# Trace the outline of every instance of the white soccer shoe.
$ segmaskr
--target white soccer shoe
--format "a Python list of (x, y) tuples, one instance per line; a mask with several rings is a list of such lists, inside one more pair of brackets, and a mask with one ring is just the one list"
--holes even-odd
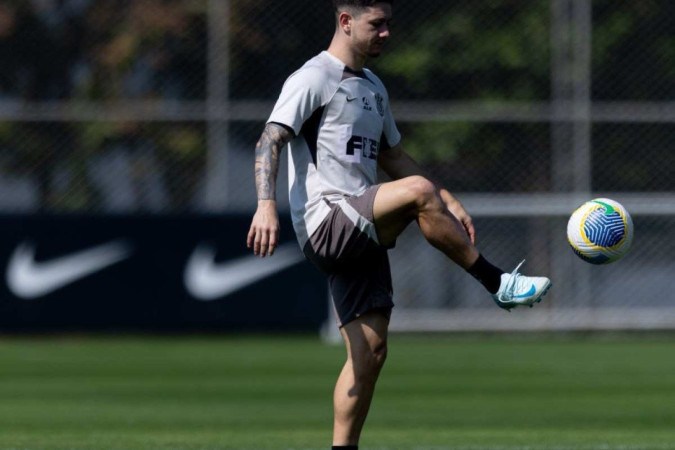
[(503, 309), (509, 310), (517, 306), (526, 305), (532, 307), (534, 303), (540, 302), (543, 297), (551, 286), (551, 282), (549, 278), (543, 277), (528, 277), (517, 272), (525, 261), (524, 259), (510, 274), (506, 273), (502, 274), (500, 287), (497, 293), (492, 296), (496, 304)]

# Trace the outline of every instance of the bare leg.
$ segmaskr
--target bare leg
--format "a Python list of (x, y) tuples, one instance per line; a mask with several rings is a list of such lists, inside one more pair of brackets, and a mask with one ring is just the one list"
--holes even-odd
[(449, 212), (440, 198), (435, 186), (428, 180), (419, 176), (413, 176), (382, 184), (377, 193), (374, 204), (374, 217), (380, 243), (386, 245), (393, 243), (413, 219), (417, 221), (423, 235), (429, 243), (444, 253), (453, 261), (466, 270), (479, 258), (479, 252), (471, 242), (461, 223)]
[(341, 332), (346, 344), (347, 354), (347, 360), (336, 383), (334, 394), (334, 422), (333, 445), (358, 445), (361, 432), (370, 406), (378, 376), (386, 358), (388, 319), (379, 312), (374, 311), (364, 315), (342, 327)]

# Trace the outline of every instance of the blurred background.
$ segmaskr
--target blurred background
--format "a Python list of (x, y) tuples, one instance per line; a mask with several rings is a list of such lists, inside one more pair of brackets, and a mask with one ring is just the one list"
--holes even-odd
[[(392, 37), (383, 56), (369, 64), (387, 85), (405, 148), (463, 202), (476, 223), (479, 249), (493, 262), (509, 271), (525, 258), (524, 273), (551, 276), (554, 286), (544, 302), (532, 310), (504, 315), (474, 280), (425, 243), (412, 225), (391, 252), (396, 304), (391, 328), (395, 331), (491, 330), (675, 329), (675, 295), (670, 288), (675, 258), (675, 3), (664, 0), (621, 2), (605, 0), (480, 0), (469, 2), (397, 1)], [(0, 216), (5, 229), (1, 250), (3, 327), (125, 327), (128, 315), (107, 312), (109, 319), (49, 319), (53, 301), (45, 297), (26, 302), (7, 276), (20, 243), (30, 239), (47, 249), (32, 255), (37, 262), (113, 239), (120, 229), (142, 246), (154, 238), (149, 222), (167, 239), (153, 244), (167, 253), (144, 259), (136, 269), (155, 267), (155, 280), (182, 279), (182, 267), (195, 244), (207, 238), (221, 245), (220, 261), (244, 254), (246, 228), (256, 205), (253, 172), (254, 147), (286, 76), (327, 46), (334, 30), (329, 1), (303, 0), (0, 0)], [(593, 267), (576, 257), (566, 243), (566, 219), (581, 203), (596, 197), (610, 197), (626, 206), (636, 224), (633, 248), (623, 260), (608, 266)], [(160, 293), (129, 287), (144, 282), (120, 267), (107, 278), (92, 276), (82, 286), (66, 286), (57, 293), (64, 302), (90, 298), (103, 289), (141, 309), (147, 303), (146, 325), (160, 320), (161, 301), (177, 295), (170, 326), (207, 326), (227, 330), (231, 324), (218, 313), (226, 298), (216, 299), (206, 307), (180, 284)], [(297, 281), (321, 275), (303, 264), (291, 278), (281, 276), (240, 293), (240, 301), (271, 301), (269, 292), (299, 299), (288, 326), (317, 328), (321, 322), (332, 327), (324, 285), (314, 283), (296, 292)], [(283, 217), (288, 215), (286, 159), (280, 172), (279, 203)], [(304, 305), (318, 305), (303, 323)], [(188, 308), (203, 308), (187, 322)], [(175, 238), (175, 253), (165, 247)], [(272, 316), (263, 325), (277, 326)]]

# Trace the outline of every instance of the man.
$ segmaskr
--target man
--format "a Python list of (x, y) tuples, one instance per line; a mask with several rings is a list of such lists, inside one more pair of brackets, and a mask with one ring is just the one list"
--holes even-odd
[[(410, 223), (416, 221), (426, 240), (480, 281), (500, 307), (507, 309), (539, 302), (552, 283), (547, 278), (521, 276), (516, 270), (508, 274), (489, 263), (474, 246), (475, 231), (470, 216), (452, 194), (423, 176), (421, 168), (404, 152), (390, 108), (387, 92), (381, 81), (364, 66), (368, 57), (378, 57), (389, 36), (393, 0), (335, 0), (336, 31), (328, 49), (313, 58), (288, 78), (256, 148), (255, 175), (259, 203), (247, 237), (247, 245), (262, 257), (273, 254), (278, 242), (279, 224), (275, 199), (276, 180), (281, 149), (288, 143), (290, 200), (294, 228), (305, 255), (327, 274), (333, 301), (347, 350), (347, 360), (337, 381), (334, 393), (334, 415), (333, 448), (356, 448), (371, 401), (376, 381), (386, 356), (388, 325), (392, 307), (392, 287), (387, 251)], [(376, 179), (378, 164), (394, 181), (378, 184)]]

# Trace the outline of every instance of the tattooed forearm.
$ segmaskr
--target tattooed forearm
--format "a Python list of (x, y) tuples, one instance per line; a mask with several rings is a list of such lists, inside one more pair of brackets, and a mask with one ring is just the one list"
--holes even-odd
[(266, 124), (266, 126), (256, 146), (255, 169), (255, 178), (258, 200), (272, 200), (276, 199), (276, 181), (279, 165), (279, 158), (282, 147), (293, 138), (292, 132), (280, 125), (273, 123)]

